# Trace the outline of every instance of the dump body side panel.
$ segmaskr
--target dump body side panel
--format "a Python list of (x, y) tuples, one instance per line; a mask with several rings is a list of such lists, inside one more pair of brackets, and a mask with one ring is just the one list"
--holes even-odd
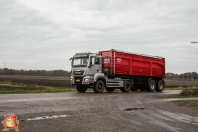
[(165, 59), (160, 57), (151, 56), (138, 54), (125, 52), (114, 50), (109, 50), (107, 51), (99, 51), (99, 53), (102, 57), (103, 58), (102, 60), (105, 68), (109, 70), (108, 71), (109, 75), (126, 75), (141, 76), (145, 76), (158, 77), (165, 78)]

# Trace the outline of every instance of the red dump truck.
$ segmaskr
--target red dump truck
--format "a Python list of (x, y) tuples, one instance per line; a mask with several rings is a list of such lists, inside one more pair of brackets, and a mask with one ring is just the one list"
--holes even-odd
[(99, 93), (103, 92), (105, 88), (108, 92), (112, 92), (116, 89), (120, 89), (123, 92), (129, 92), (130, 90), (135, 91), (139, 90), (152, 92), (155, 91), (159, 92), (163, 91), (165, 84), (163, 80), (165, 77), (165, 58), (157, 56), (153, 56), (128, 52), (117, 50), (111, 49), (113, 50), (101, 51), (97, 53), (78, 53), (71, 58), (72, 61), (71, 80), (72, 85), (76, 85), (77, 90), (80, 92), (85, 92), (89, 88), (93, 88), (94, 92)]

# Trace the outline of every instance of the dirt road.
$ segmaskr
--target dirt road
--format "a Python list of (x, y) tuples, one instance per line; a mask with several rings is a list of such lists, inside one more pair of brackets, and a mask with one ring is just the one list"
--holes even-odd
[[(0, 122), (5, 118), (3, 116), (12, 113), (18, 114), (18, 120), (20, 121), (19, 128), (20, 131), (29, 132), (45, 132), (43, 131), (52, 132), (67, 132), (65, 131), (72, 132), (130, 132), (134, 131), (141, 132), (165, 132), (169, 131), (176, 132), (198, 132), (198, 107), (187, 107), (179, 106), (162, 98), (163, 94), (174, 94), (180, 91), (165, 91), (162, 93), (136, 92), (124, 93), (120, 92), (96, 94), (92, 92), (82, 93), (72, 92), (74, 93), (62, 93), (40, 94), (22, 94), (0, 95)], [(0, 123), (0, 129), (3, 129), (3, 125)]]

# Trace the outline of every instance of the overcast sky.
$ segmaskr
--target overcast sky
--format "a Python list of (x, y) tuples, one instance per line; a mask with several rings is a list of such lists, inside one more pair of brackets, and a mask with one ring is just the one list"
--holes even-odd
[(198, 42), (198, 0), (123, 0), (50, 0), (0, 0), (0, 68), (6, 67), (11, 69), (40, 70), (54, 70), (56, 69), (71, 70), (69, 57), (70, 58), (77, 52), (97, 52), (103, 50), (107, 50), (114, 49), (157, 56), (161, 56), (166, 58), (166, 72), (182, 73), (195, 71), (198, 72), (198, 44), (191, 44), (192, 40)]

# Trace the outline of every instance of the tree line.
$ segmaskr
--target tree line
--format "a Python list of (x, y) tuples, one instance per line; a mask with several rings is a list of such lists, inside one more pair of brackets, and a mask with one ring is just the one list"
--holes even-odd
[[(71, 75), (70, 71), (60, 70), (49, 70), (51, 71), (43, 70), (18, 70), (5, 68), (3, 69), (0, 68), (0, 75), (24, 75), (41, 76), (58, 76), (69, 77)], [(172, 80), (185, 81), (198, 80), (198, 73), (194, 72), (188, 72), (180, 74), (172, 73), (168, 72), (167, 74), (166, 72), (166, 79), (168, 80)]]
[(56, 76), (69, 77), (71, 75), (70, 72), (71, 71), (57, 70), (49, 70), (51, 71), (43, 70), (24, 70), (20, 69), (22, 70), (18, 70), (5, 68), (4, 69), (0, 69), (0, 75), (25, 75), (40, 76)]
[(185, 81), (189, 81), (198, 80), (198, 73), (194, 72), (188, 72), (180, 74), (177, 74), (168, 72), (167, 74), (166, 72), (166, 79), (168, 80), (172, 80)]

